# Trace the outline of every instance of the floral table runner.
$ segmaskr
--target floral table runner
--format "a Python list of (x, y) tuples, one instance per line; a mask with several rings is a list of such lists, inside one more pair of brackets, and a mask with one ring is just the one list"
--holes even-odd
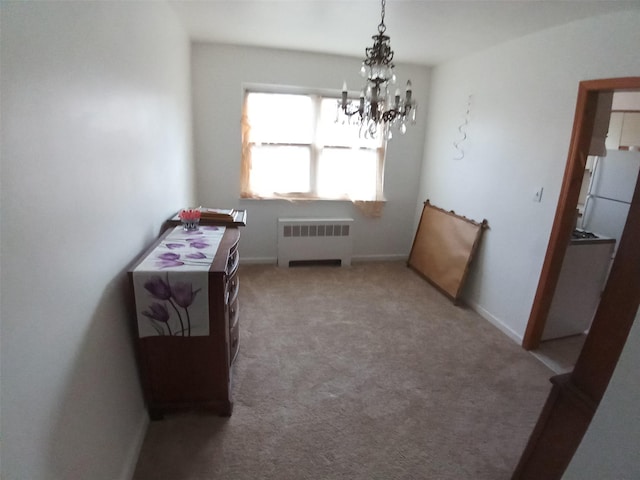
[(182, 226), (177, 226), (164, 238), (158, 246), (143, 259), (133, 272), (133, 281), (139, 337), (158, 336), (209, 336), (209, 327), (208, 272), (225, 231), (225, 227), (213, 226), (201, 226), (195, 231), (184, 231)]

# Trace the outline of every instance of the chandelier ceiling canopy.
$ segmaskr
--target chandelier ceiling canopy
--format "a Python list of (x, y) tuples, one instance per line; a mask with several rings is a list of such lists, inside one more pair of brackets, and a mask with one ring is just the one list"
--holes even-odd
[(338, 115), (346, 123), (359, 123), (361, 136), (376, 138), (381, 134), (387, 140), (392, 138), (391, 126), (396, 126), (404, 135), (408, 121), (415, 124), (416, 110), (416, 104), (412, 97), (412, 89), (411, 80), (407, 81), (403, 97), (400, 90), (396, 88), (393, 96), (390, 91), (396, 83), (393, 60), (394, 53), (390, 46), (390, 37), (385, 35), (386, 27), (384, 23), (386, 0), (381, 1), (381, 20), (377, 30), (377, 34), (372, 36), (373, 45), (365, 49), (365, 55), (360, 72), (362, 76), (366, 78), (366, 83), (360, 93), (359, 101), (357, 103), (349, 99), (346, 82), (343, 83), (342, 94), (341, 98), (338, 102)]

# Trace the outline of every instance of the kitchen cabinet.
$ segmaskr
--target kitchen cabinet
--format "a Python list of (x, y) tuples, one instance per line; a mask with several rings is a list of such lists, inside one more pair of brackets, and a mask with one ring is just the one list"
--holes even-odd
[(610, 121), (611, 110), (614, 95), (613, 92), (601, 92), (598, 96), (593, 129), (591, 141), (589, 149), (589, 155), (601, 156), (606, 155), (606, 145)]
[(630, 147), (635, 146), (640, 146), (640, 112), (625, 112), (623, 116), (622, 126), (620, 136), (620, 146)]
[(606, 143), (606, 148), (610, 150), (625, 149), (632, 147), (640, 147), (640, 112), (632, 111), (625, 112), (619, 111), (615, 111), (611, 113), (608, 133)]
[(547, 340), (585, 333), (589, 328), (600, 300), (601, 293), (606, 282), (615, 246), (615, 239), (599, 237), (593, 238), (575, 238), (571, 240), (567, 249), (543, 334), (541, 340)]

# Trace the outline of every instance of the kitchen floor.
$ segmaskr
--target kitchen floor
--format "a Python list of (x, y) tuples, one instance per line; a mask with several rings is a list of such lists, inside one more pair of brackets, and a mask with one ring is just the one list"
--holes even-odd
[(541, 343), (538, 349), (531, 352), (538, 359), (557, 374), (567, 373), (572, 371), (576, 361), (583, 347), (586, 338), (586, 334), (581, 334), (563, 338), (544, 341)]

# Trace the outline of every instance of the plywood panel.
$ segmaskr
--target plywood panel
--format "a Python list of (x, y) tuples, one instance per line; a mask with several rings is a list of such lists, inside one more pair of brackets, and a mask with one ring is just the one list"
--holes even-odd
[(477, 248), (483, 229), (488, 226), (485, 219), (481, 224), (434, 206), (427, 199), (425, 203), (410, 255), (408, 265), (423, 276), (447, 295), (457, 301), (465, 281), (470, 263)]

